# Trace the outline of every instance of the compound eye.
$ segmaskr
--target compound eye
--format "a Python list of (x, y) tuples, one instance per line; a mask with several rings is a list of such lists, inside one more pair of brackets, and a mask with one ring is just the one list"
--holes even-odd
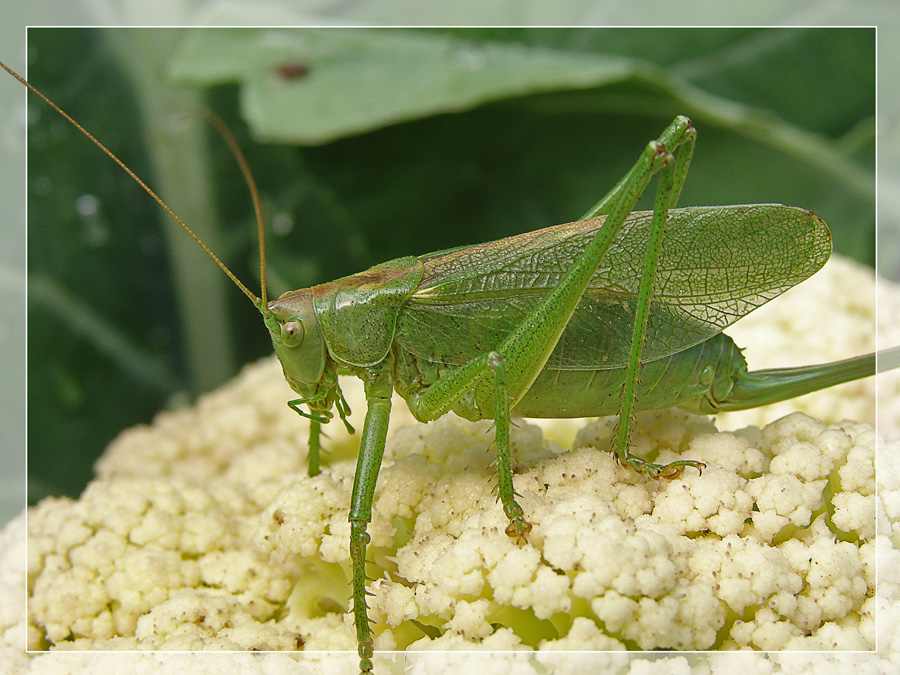
[(301, 343), (304, 335), (304, 331), (302, 323), (296, 320), (291, 320), (284, 323), (281, 328), (281, 337), (282, 343), (289, 347), (295, 347)]

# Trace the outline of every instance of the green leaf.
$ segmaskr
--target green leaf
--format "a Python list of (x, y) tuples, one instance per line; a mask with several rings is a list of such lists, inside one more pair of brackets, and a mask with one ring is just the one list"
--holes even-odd
[(241, 83), (244, 114), (263, 140), (317, 145), (389, 125), (436, 114), (470, 109), (487, 102), (545, 91), (583, 89), (616, 82), (640, 72), (640, 64), (622, 57), (541, 49), (513, 43), (494, 43), (459, 39), (436, 31), (417, 32), (373, 29), (308, 29), (304, 30), (262, 29), (256, 30), (192, 31), (172, 66), (172, 76), (181, 83), (204, 86), (226, 82)]

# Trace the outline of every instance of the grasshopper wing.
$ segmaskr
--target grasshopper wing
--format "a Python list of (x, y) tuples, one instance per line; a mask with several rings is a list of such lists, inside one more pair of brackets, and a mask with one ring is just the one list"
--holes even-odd
[[(646, 362), (666, 357), (709, 339), (740, 318), (815, 273), (827, 261), (831, 250), (831, 237), (825, 222), (809, 211), (777, 204), (681, 208), (670, 212), (642, 359)], [(475, 246), (438, 252), (419, 257), (425, 268), (423, 280), (400, 312), (395, 342), (420, 359), (455, 366), (494, 348), (536, 308), (569, 270), (603, 222), (602, 217), (542, 229)], [(651, 211), (631, 214), (598, 268), (545, 367), (566, 370), (618, 369), (627, 363), (638, 288), (642, 272)]]

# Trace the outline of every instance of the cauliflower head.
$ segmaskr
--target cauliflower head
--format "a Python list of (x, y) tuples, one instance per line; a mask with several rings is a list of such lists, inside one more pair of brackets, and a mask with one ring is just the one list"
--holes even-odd
[[(618, 466), (608, 451), (614, 419), (519, 421), (512, 431), (516, 491), (533, 529), (522, 547), (505, 535), (507, 520), (497, 500), (490, 422), (470, 423), (449, 415), (429, 425), (416, 424), (398, 399), (373, 507), (369, 600), (378, 650), (536, 651), (541, 663), (578, 670), (585, 662), (567, 652), (606, 651), (606, 665), (642, 667), (627, 651), (668, 649), (716, 652), (869, 650), (899, 643), (888, 630), (900, 617), (891, 601), (900, 586), (900, 465), (897, 451), (866, 422), (823, 422), (799, 411), (760, 427), (720, 432), (710, 419), (670, 410), (639, 414), (633, 441), (637, 454), (660, 463), (686, 457), (707, 463), (702, 474), (690, 469), (673, 480), (646, 479)], [(28, 513), (27, 648), (36, 650), (173, 650), (354, 651), (355, 637), (348, 609), (349, 537), (348, 510), (357, 442), (340, 428), (329, 428), (330, 461), (316, 478), (305, 475), (305, 425), (284, 403), (292, 396), (274, 359), (265, 359), (193, 408), (160, 414), (153, 424), (124, 432), (97, 464), (97, 478), (79, 499), (46, 499)], [(360, 385), (350, 380), (343, 387), (358, 422), (366, 406)], [(877, 559), (884, 593), (875, 596)], [(692, 669), (696, 662), (677, 657), (679, 668)], [(880, 460), (876, 494), (876, 455)]]

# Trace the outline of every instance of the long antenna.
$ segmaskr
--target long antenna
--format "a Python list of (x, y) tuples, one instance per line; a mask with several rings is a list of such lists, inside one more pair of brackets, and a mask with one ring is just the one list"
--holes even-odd
[[(172, 210), (167, 204), (111, 151), (51, 100), (16, 72), (0, 60), (0, 66), (42, 99), (97, 146), (118, 165), (167, 212), (210, 257), (257, 307), (263, 312), (267, 304), (261, 304), (260, 299), (251, 292), (180, 218)], [(254, 194), (254, 199), (260, 231), (262, 231), (262, 222), (255, 187), (250, 177), (251, 190)], [(238, 150), (238, 160), (246, 177), (249, 173), (249, 169), (245, 169), (246, 163)], [(265, 281), (263, 276), (263, 300), (266, 296)], [(261, 252), (264, 245), (260, 239)], [(235, 143), (232, 137), (231, 143)]]
[(268, 306), (266, 282), (265, 253), (265, 241), (264, 226), (258, 190), (251, 171), (239, 144), (230, 130), (220, 116), (208, 109), (200, 109), (195, 113), (214, 127), (219, 134), (224, 139), (238, 164), (251, 193), (258, 230), (259, 254), (260, 262), (261, 298), (261, 310)]

